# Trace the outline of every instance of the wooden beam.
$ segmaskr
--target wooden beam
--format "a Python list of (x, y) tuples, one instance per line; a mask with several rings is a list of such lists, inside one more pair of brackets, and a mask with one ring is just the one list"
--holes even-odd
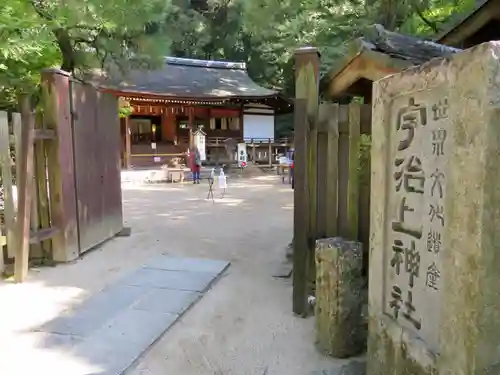
[(16, 249), (14, 278), (16, 282), (24, 282), (27, 278), (29, 263), (30, 218), (31, 203), (33, 184), (33, 158), (34, 124), (35, 118), (30, 106), (29, 97), (24, 97), (21, 102), (21, 111), (22, 119), (20, 156), (17, 161), (21, 173), (18, 177), (19, 194), (18, 199), (18, 211), (16, 223), (16, 238), (17, 244)]
[(59, 228), (46, 228), (36, 231), (32, 231), (30, 234), (30, 238), (29, 243), (31, 244), (35, 244), (40, 243), (49, 239), (50, 239), (59, 234)]
[(56, 138), (56, 134), (54, 130), (50, 129), (46, 129), (40, 128), (34, 130), (34, 139), (37, 140), (52, 140)]

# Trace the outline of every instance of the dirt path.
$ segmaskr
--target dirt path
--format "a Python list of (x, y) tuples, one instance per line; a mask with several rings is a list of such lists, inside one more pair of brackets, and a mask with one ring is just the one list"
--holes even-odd
[[(23, 285), (0, 284), (0, 300), (13, 308), (2, 312), (0, 323), (0, 336), (10, 337), (10, 350), (0, 356), (10, 356), (9, 374), (28, 373), (26, 364), (15, 366), (13, 358), (20, 350), (19, 361), (30, 350), (37, 350), (37, 336), (27, 332), (60, 314), (62, 310), (76, 304), (154, 256), (166, 252), (178, 256), (211, 258), (231, 261), (231, 266), (221, 280), (156, 343), (127, 374), (134, 375), (160, 375), (171, 374), (194, 375), (264, 375), (308, 375), (315, 371), (332, 367), (332, 363), (321, 356), (314, 349), (313, 319), (304, 320), (293, 316), (291, 312), (291, 282), (272, 278), (284, 256), (284, 248), (291, 238), (292, 220), (292, 191), (288, 185), (281, 185), (276, 175), (249, 180), (238, 180), (232, 183), (225, 198), (214, 202), (204, 200), (208, 189), (205, 185), (193, 186), (168, 185), (124, 187), (124, 208), (127, 225), (132, 226), (132, 237), (114, 239), (76, 263), (31, 272), (29, 282)], [(46, 363), (57, 360), (59, 367), (51, 367), (51, 374), (98, 374), (87, 370), (75, 371), (69, 354), (48, 352), (37, 353)], [(80, 365), (85, 359), (77, 358)]]

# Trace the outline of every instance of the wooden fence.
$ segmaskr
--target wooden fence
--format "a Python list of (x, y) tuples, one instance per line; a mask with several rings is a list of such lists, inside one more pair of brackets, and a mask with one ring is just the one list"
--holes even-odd
[(302, 303), (311, 291), (315, 279), (314, 258), (311, 254), (315, 239), (338, 236), (363, 243), (366, 255), (368, 251), (370, 211), (370, 168), (369, 153), (371, 129), (371, 106), (354, 103), (343, 105), (332, 103), (324, 103), (319, 106), (316, 130), (311, 132), (310, 120), (307, 115), (305, 100), (297, 100), (295, 108), (295, 130), (296, 134), (295, 153), (295, 190), (294, 253), (294, 286), (295, 312), (301, 314), (304, 308)]
[(15, 280), (19, 282), (24, 280), (27, 274), (29, 259), (47, 259), (52, 250), (50, 240), (59, 230), (51, 225), (49, 181), (56, 179), (50, 160), (56, 137), (54, 129), (44, 128), (41, 121), (30, 108), (28, 98), (21, 103), (22, 113), (10, 113), (0, 111), (0, 164), (2, 181), (3, 203), (2, 219), (0, 238), (0, 274), (5, 272), (5, 261), (15, 261)]

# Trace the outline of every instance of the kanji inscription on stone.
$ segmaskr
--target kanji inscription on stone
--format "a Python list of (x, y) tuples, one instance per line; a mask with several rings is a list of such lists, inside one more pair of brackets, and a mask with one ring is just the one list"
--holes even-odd
[(440, 257), (446, 250), (446, 210), (445, 203), (448, 154), (452, 151), (447, 147), (453, 129), (449, 126), (448, 115), (451, 103), (443, 89), (438, 88), (431, 90), (402, 95), (393, 99), (390, 127), (390, 155), (387, 179), (391, 184), (388, 188), (388, 202), (385, 229), (386, 240), (384, 303), (385, 313), (398, 324), (418, 335), (432, 349), (437, 350), (438, 346), (437, 328), (440, 320), (440, 295), (442, 274)]

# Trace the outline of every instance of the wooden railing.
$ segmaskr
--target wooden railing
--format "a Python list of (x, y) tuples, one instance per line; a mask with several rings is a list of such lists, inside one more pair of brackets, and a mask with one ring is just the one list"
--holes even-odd
[[(239, 143), (256, 144), (256, 145), (261, 144), (269, 144), (281, 146), (288, 146), (293, 143), (293, 139), (286, 137), (274, 139), (272, 138), (242, 138), (244, 137), (235, 138), (233, 137), (232, 139)], [(206, 137), (205, 141), (207, 146), (223, 146), (228, 137)], [(189, 142), (189, 138), (187, 137), (180, 138), (180, 142), (187, 145)]]

